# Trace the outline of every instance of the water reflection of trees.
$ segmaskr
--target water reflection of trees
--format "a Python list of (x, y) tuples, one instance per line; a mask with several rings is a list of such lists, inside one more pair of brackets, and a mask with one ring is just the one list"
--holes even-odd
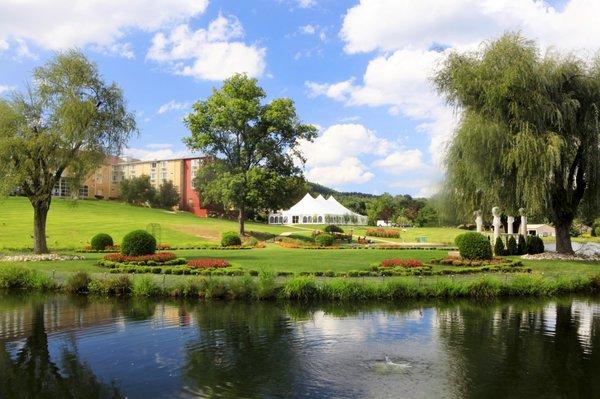
[(194, 310), (199, 330), (199, 338), (197, 342), (188, 343), (184, 378), (186, 382), (195, 393), (208, 397), (229, 397), (233, 398), (269, 396), (274, 397), (292, 397), (295, 365), (295, 349), (293, 331), (284, 312), (274, 304), (214, 303), (198, 305)]
[(451, 363), (449, 367), (454, 374), (458, 386), (462, 386), (463, 396), (477, 398), (538, 397), (550, 398), (557, 397), (598, 397), (600, 390), (600, 381), (597, 377), (600, 369), (600, 322), (597, 305), (581, 306), (575, 311), (577, 304), (567, 300), (547, 302), (536, 300), (493, 305), (462, 304), (453, 308), (440, 311), (438, 321), (440, 334)]
[(0, 398), (119, 398), (123, 397), (116, 386), (104, 384), (97, 379), (89, 365), (81, 361), (75, 349), (63, 348), (60, 355), (60, 360), (58, 364), (51, 360), (44, 318), (44, 302), (34, 302), (32, 306), (33, 319), (30, 334), (26, 339), (23, 347), (19, 349), (14, 357), (11, 356), (5, 342), (0, 343)]

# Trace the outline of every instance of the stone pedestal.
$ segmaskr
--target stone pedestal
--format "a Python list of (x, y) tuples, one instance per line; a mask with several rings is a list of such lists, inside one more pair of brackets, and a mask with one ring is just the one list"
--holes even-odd
[(507, 232), (510, 236), (511, 235), (513, 234), (513, 230), (514, 218), (515, 217), (509, 216), (507, 218)]
[(476, 230), (479, 234), (480, 233), (483, 231), (483, 223), (481, 214), (481, 210), (478, 210), (474, 212), (476, 228)]
[(493, 207), (492, 209), (493, 219), (493, 223), (492, 223), (494, 230), (494, 240), (492, 243), (493, 246), (500, 235), (501, 222), (500, 217), (500, 211), (499, 207)]
[(527, 237), (528, 234), (527, 229), (527, 218), (525, 210), (525, 208), (520, 208), (519, 211), (521, 218), (520, 228), (520, 232), (519, 233), (523, 235), (525, 237)]

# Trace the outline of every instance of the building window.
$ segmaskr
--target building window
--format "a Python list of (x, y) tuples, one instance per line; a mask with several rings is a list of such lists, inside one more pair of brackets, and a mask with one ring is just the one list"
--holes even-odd
[(294, 224), (298, 224), (299, 222), (299, 216), (292, 216), (292, 223)]
[(79, 197), (82, 198), (87, 198), (89, 193), (89, 190), (87, 185), (82, 186), (84, 187), (80, 187), (79, 192)]

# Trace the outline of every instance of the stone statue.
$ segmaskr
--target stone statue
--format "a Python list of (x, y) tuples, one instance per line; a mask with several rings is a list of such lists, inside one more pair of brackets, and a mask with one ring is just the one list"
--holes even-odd
[(525, 208), (519, 208), (519, 213), (521, 217), (520, 226), (520, 234), (521, 234), (525, 237), (527, 237), (528, 232), (527, 231), (527, 219), (526, 212)]
[(498, 207), (493, 207), (492, 209), (493, 219), (493, 223), (492, 223), (494, 230), (494, 239), (493, 243), (495, 243), (497, 239), (500, 235), (501, 220), (500, 217), (500, 208)]
[(476, 230), (479, 234), (480, 233), (483, 231), (482, 225), (483, 227), (483, 223), (481, 214), (482, 214), (481, 210), (476, 210), (473, 214), (475, 217)]
[(514, 217), (512, 216), (508, 216), (507, 219), (507, 232), (510, 236), (511, 235), (513, 234), (513, 229)]

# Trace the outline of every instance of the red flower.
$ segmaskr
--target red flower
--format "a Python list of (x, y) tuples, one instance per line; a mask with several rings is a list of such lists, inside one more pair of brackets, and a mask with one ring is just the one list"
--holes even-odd
[(163, 252), (150, 255), (134, 256), (129, 256), (123, 255), (119, 253), (111, 253), (104, 256), (105, 260), (122, 263), (127, 262), (153, 261), (158, 263), (162, 263), (167, 261), (176, 259), (177, 258), (176, 254), (169, 252)]
[(203, 258), (201, 259), (195, 259), (188, 261), (187, 266), (193, 268), (225, 268), (230, 266), (229, 262), (223, 259)]
[(411, 268), (420, 267), (424, 264), (419, 260), (413, 259), (385, 259), (387, 260), (383, 260), (380, 264), (381, 267), (394, 267), (398, 266), (406, 268)]

